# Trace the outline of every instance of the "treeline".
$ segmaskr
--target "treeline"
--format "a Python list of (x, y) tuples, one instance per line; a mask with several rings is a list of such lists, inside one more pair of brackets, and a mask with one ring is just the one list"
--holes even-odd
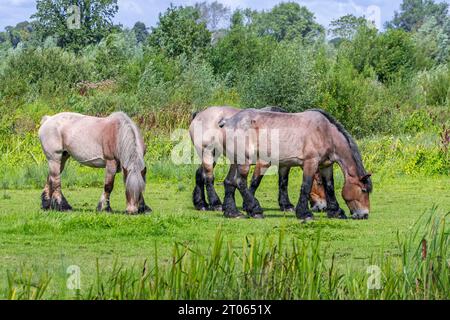
[[(347, 15), (336, 20), (326, 27), (317, 23), (313, 14), (307, 8), (292, 2), (281, 3), (266, 11), (240, 9), (233, 12), (218, 2), (205, 2), (190, 6), (171, 6), (160, 16), (156, 26), (149, 28), (139, 21), (130, 29), (112, 23), (119, 8), (116, 0), (97, 1), (39, 0), (31, 22), (23, 22), (0, 33), (0, 104), (13, 112), (25, 104), (40, 101), (53, 110), (70, 110), (102, 115), (118, 108), (136, 116), (160, 110), (170, 111), (199, 109), (212, 104), (229, 104), (250, 107), (279, 105), (296, 112), (315, 106), (326, 109), (338, 118), (356, 135), (363, 136), (375, 133), (399, 133), (424, 130), (441, 125), (450, 119), (450, 20), (447, 3), (437, 3), (431, 0), (404, 0), (394, 18), (386, 24), (384, 31), (377, 30), (367, 18)], [(79, 25), (73, 29), (73, 9), (67, 10), (75, 3), (80, 12)]]

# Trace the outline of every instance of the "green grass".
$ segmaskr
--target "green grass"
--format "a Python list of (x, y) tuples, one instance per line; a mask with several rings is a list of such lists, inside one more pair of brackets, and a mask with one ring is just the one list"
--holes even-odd
[[(149, 181), (145, 198), (155, 212), (147, 216), (128, 216), (122, 213), (125, 208), (124, 191), (119, 176), (112, 197), (112, 207), (117, 211), (113, 214), (96, 213), (94, 209), (101, 193), (101, 188), (65, 188), (65, 195), (75, 210), (69, 213), (44, 212), (39, 209), (40, 190), (5, 190), (0, 193), (0, 255), (3, 261), (0, 267), (1, 293), (5, 297), (21, 297), (9, 294), (7, 289), (31, 282), (37, 287), (44, 285), (49, 287), (40, 294), (34, 291), (35, 297), (54, 298), (73, 298), (73, 292), (65, 289), (67, 277), (66, 271), (68, 266), (77, 264), (81, 269), (82, 296), (100, 298), (121, 297), (112, 289), (106, 293), (91, 289), (104, 279), (106, 288), (114, 275), (125, 273), (131, 280), (141, 271), (146, 260), (152, 271), (157, 263), (163, 269), (169, 269), (173, 259), (189, 248), (200, 255), (199, 261), (192, 258), (188, 262), (198, 266), (211, 257), (219, 237), (230, 254), (240, 259), (244, 257), (243, 249), (257, 244), (262, 257), (271, 251), (282, 233), (283, 240), (292, 251), (295, 245), (306, 245), (312, 253), (316, 242), (322, 262), (329, 266), (332, 261), (335, 270), (342, 274), (353, 273), (364, 276), (367, 268), (374, 260), (385, 257), (401, 260), (402, 252), (398, 240), (398, 231), (402, 235), (408, 235), (418, 218), (435, 206), (434, 215), (442, 215), (450, 211), (450, 177), (422, 178), (374, 179), (374, 192), (371, 196), (372, 209), (369, 221), (344, 221), (330, 220), (320, 213), (312, 223), (302, 224), (290, 213), (286, 214), (278, 211), (276, 176), (267, 176), (256, 195), (265, 209), (266, 219), (262, 221), (254, 220), (225, 220), (219, 212), (198, 212), (193, 209), (191, 201), (192, 181), (166, 182)], [(240, 298), (247, 297), (248, 291), (235, 290), (223, 295), (215, 294), (213, 290), (196, 291), (189, 295), (168, 294), (149, 290), (144, 297), (187, 298), (211, 298), (215, 297)], [(284, 293), (285, 298), (367, 297), (363, 294), (351, 293), (341, 291), (341, 296)], [(292, 176), (290, 186), (291, 201), (296, 201), (301, 181), (297, 169)], [(122, 298), (141, 297), (134, 291), (124, 290)], [(448, 260), (448, 229), (446, 235), (444, 251)], [(258, 297), (271, 297), (258, 290)], [(338, 187), (342, 184), (342, 176), (336, 178)], [(222, 196), (223, 187), (217, 186)], [(31, 293), (22, 297), (33, 297)]]

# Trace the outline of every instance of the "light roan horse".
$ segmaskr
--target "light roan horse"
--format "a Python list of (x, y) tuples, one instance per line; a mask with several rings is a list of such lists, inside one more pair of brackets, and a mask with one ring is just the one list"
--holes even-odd
[[(223, 119), (229, 118), (243, 110), (227, 106), (212, 106), (200, 112), (194, 113), (189, 130), (192, 141), (195, 147), (196, 151), (202, 162), (196, 172), (196, 185), (193, 192), (193, 199), (194, 207), (198, 210), (222, 210), (222, 204), (214, 188), (214, 169), (217, 159), (222, 155), (225, 148), (224, 130), (219, 127), (219, 123)], [(288, 178), (291, 167), (281, 167), (279, 170), (279, 189), (278, 200), (281, 211), (293, 211), (294, 207), (289, 199), (288, 192)], [(313, 211), (320, 211), (325, 209), (326, 205), (325, 192), (320, 180), (315, 179), (313, 185), (310, 195), (310, 200)], [(270, 164), (257, 162), (253, 174), (250, 188), (250, 192), (254, 195), (264, 175), (270, 166)], [(267, 107), (259, 110), (265, 111), (284, 112), (281, 108), (275, 107)], [(206, 200), (205, 193), (205, 188), (208, 197), (209, 205)], [(244, 210), (246, 206), (244, 202)]]
[[(343, 197), (354, 219), (368, 219), (370, 208), (369, 194), (372, 190), (371, 174), (367, 173), (364, 167), (358, 147), (350, 135), (339, 122), (322, 110), (314, 109), (299, 113), (290, 114), (259, 111), (248, 109), (236, 114), (230, 118), (221, 121), (220, 125), (237, 145), (237, 140), (244, 140), (244, 149), (236, 152), (233, 143), (227, 143), (226, 153), (232, 164), (225, 182), (224, 214), (233, 217), (237, 217), (241, 215), (237, 209), (234, 199), (234, 193), (237, 187), (249, 208), (248, 213), (252, 216), (263, 216), (263, 211), (259, 203), (247, 187), (247, 178), (249, 167), (255, 160), (269, 164), (273, 162), (278, 162), (280, 167), (302, 166), (303, 172), (303, 179), (298, 203), (296, 207), (296, 214), (299, 219), (308, 220), (314, 218), (308, 207), (308, 199), (312, 186), (315, 173), (319, 170), (326, 193), (327, 212), (329, 217), (346, 218), (345, 214), (338, 204), (334, 190), (333, 171), (332, 167), (334, 163), (338, 163), (344, 173), (345, 181), (342, 192)], [(259, 147), (258, 132), (269, 132), (276, 129), (278, 136), (278, 152), (260, 153)], [(237, 162), (238, 157), (243, 157), (243, 163)]]
[(106, 168), (104, 191), (97, 207), (97, 211), (112, 211), (110, 205), (110, 195), (113, 189), (115, 174), (123, 169), (126, 192), (127, 212), (131, 214), (150, 212), (151, 210), (145, 203), (143, 195), (146, 182), (146, 168), (144, 157), (146, 148), (139, 129), (127, 115), (121, 112), (116, 112), (105, 118), (101, 118), (72, 113), (60, 113), (53, 116), (44, 116), (39, 131), (39, 136), (43, 150), (48, 161), (49, 172), (42, 196), (42, 209), (47, 210), (51, 209), (61, 211), (72, 210), (61, 191), (61, 174), (68, 158), (72, 157), (80, 163), (84, 165), (96, 168)]

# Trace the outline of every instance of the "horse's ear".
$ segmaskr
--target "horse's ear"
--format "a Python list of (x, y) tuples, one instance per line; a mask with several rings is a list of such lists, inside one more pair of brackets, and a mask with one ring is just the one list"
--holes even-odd
[(364, 183), (368, 181), (367, 180), (372, 176), (372, 173), (367, 173), (367, 174), (361, 177), (360, 176), (360, 181)]

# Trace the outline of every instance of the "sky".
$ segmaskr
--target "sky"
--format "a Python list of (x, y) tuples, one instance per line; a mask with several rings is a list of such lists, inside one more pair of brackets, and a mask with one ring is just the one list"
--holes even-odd
[[(387, 21), (393, 17), (395, 10), (399, 10), (401, 0), (293, 0), (304, 6), (314, 13), (317, 21), (324, 26), (328, 28), (330, 22), (335, 19), (346, 14), (353, 14), (357, 16), (364, 15), (374, 21), (379, 28)], [(119, 23), (127, 27), (132, 27), (136, 21), (142, 21), (148, 26), (154, 26), (157, 22), (159, 13), (164, 12), (171, 2), (175, 5), (191, 5), (201, 0), (118, 0), (119, 6), (119, 11), (114, 19), (115, 23)], [(30, 20), (29, 17), (35, 12), (36, 4), (36, 0), (0, 0), (0, 30), (3, 30), (5, 26), (14, 25), (21, 21)], [(269, 9), (283, 0), (218, 0), (222, 3), (232, 9), (240, 8), (265, 9)]]

